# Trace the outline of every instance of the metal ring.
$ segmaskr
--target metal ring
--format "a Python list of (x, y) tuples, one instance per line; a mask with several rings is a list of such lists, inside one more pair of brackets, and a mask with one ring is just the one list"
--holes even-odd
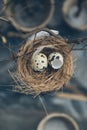
[(76, 122), (72, 117), (66, 114), (62, 113), (53, 113), (48, 115), (43, 119), (42, 119), (37, 128), (37, 130), (46, 130), (44, 128), (46, 124), (50, 119), (55, 118), (62, 118), (68, 121), (69, 123), (70, 121), (70, 123), (74, 128), (75, 130), (79, 130), (78, 124)]

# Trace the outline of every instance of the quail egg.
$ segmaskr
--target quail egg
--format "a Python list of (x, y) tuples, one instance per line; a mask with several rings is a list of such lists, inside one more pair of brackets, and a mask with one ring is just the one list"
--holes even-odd
[(47, 68), (48, 64), (48, 61), (46, 55), (42, 53), (39, 53), (35, 55), (32, 57), (32, 65), (31, 65), (33, 70), (42, 72), (43, 71)]
[(64, 59), (62, 55), (63, 54), (61, 54), (58, 52), (54, 52), (50, 54), (48, 58), (48, 62), (50, 66), (54, 69), (60, 69), (63, 65)]

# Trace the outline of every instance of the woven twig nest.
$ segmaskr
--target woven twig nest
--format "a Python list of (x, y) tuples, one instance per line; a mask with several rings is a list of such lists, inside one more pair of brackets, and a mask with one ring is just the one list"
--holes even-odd
[[(62, 38), (58, 38), (53, 36), (41, 36), (43, 37), (36, 38), (33, 40), (29, 40), (20, 48), (18, 53), (17, 68), (17, 74), (19, 78), (23, 84), (24, 85), (18, 88), (21, 91), (28, 93), (36, 93), (38, 94), (42, 92), (46, 92), (60, 89), (70, 78), (72, 76), (73, 68), (72, 57), (70, 51), (70, 49), (67, 44)], [(31, 62), (32, 56), (36, 53), (44, 52), (43, 53), (48, 57), (49, 54), (54, 51), (59, 52), (63, 55), (64, 59), (64, 63), (62, 67), (60, 69), (56, 70), (52, 69), (49, 67), (45, 69), (45, 70), (41, 72), (37, 72), (33, 70), (31, 66)], [(26, 85), (26, 87), (23, 86)]]

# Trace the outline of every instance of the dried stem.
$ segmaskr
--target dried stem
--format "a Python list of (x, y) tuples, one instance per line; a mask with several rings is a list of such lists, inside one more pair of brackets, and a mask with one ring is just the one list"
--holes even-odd
[(72, 100), (83, 101), (87, 102), (87, 96), (81, 94), (77, 94), (65, 93), (58, 92), (56, 95), (59, 99), (60, 98)]
[(10, 37), (19, 37), (25, 39), (30, 36), (39, 32), (40, 31), (45, 31), (56, 37), (60, 39), (63, 39), (64, 40), (61, 36), (57, 35), (50, 30), (51, 29), (45, 28), (38, 28), (33, 31), (29, 32), (25, 34), (21, 33), (10, 32), (9, 31), (7, 35)]
[(0, 19), (1, 20), (7, 22), (8, 22), (10, 21), (5, 18), (1, 16)]

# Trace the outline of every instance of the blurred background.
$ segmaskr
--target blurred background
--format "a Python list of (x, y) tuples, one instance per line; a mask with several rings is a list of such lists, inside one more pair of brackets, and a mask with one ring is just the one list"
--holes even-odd
[[(11, 32), (15, 34), (25, 34), (30, 31), (34, 30), (35, 28), (42, 27), (47, 27), (51, 29), (58, 30), (60, 35), (66, 39), (70, 41), (77, 40), (75, 39), (82, 38), (87, 38), (87, 27), (86, 29), (87, 19), (86, 0), (74, 0), (60, 0), (55, 0), (50, 2), (50, 0), (35, 0), (25, 0), (27, 1), (19, 0), (20, 1), (13, 0), (12, 2), (9, 0), (0, 0), (0, 130), (36, 130), (39, 123), (46, 115), (45, 111), (43, 107), (44, 104), (49, 114), (55, 112), (68, 114), (68, 116), (72, 117), (76, 121), (78, 125), (80, 130), (86, 130), (87, 128), (87, 99), (83, 100), (77, 99), (72, 100), (71, 98), (63, 98), (59, 97), (57, 93), (53, 92), (42, 94), (40, 95), (43, 102), (44, 103), (42, 104), (41, 100), (40, 100), (39, 96), (34, 97), (33, 95), (27, 95), (15, 92), (12, 91), (13, 86), (14, 88), (15, 83), (12, 78), (8, 71), (9, 69), (13, 71), (17, 70), (16, 69), (16, 64), (12, 57), (23, 43), (23, 39), (19, 36), (19, 37), (14, 35), (11, 36), (9, 32)], [(87, 92), (87, 52), (85, 48), (85, 50), (79, 49), (85, 47), (86, 49), (86, 44), (87, 40), (84, 41), (81, 41), (80, 44), (76, 44), (75, 46), (76, 50), (72, 51), (72, 54), (75, 60), (74, 63), (74, 73), (71, 79), (70, 83), (74, 90), (77, 90), (82, 93), (86, 98)], [(66, 126), (61, 125), (60, 124), (58, 128), (55, 124), (55, 129), (62, 130), (71, 130)], [(60, 92), (72, 94), (73, 92), (69, 89), (71, 88), (64, 87), (66, 88), (60, 90)], [(51, 130), (51, 126), (49, 126), (47, 130)], [(71, 41), (69, 44), (71, 45)], [(70, 129), (73, 130), (73, 128)]]

